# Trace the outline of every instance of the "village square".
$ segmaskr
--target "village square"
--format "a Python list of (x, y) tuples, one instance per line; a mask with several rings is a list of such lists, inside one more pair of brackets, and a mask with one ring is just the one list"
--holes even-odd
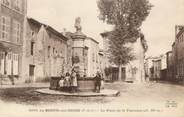
[[(110, 111), (115, 111), (110, 109), (108, 105), (117, 105), (118, 109), (122, 109), (116, 111), (131, 112), (153, 112), (153, 114), (160, 114), (169, 113), (171, 117), (177, 117), (174, 113), (183, 116), (184, 103), (184, 59), (183, 55), (184, 27), (184, 18), (178, 16), (176, 22), (173, 22), (167, 32), (172, 30), (173, 36), (168, 33), (164, 35), (158, 34), (163, 29), (158, 27), (158, 31), (150, 28), (155, 26), (152, 24), (146, 29), (147, 22), (152, 21), (159, 3), (148, 0), (98, 0), (94, 3), (93, 10), (97, 9), (98, 13), (94, 15), (98, 25), (95, 24), (94, 20), (87, 17), (94, 13), (81, 14), (76, 12), (84, 12), (85, 7), (82, 9), (82, 4), (78, 4), (84, 0), (79, 0), (73, 4), (81, 6), (81, 10), (71, 13), (63, 10), (72, 5), (64, 0), (56, 0), (55, 7), (53, 14), (48, 11), (54, 9), (53, 5), (55, 1), (47, 0), (43, 6), (44, 11), (39, 14), (41, 5), (39, 6), (33, 0), (0, 0), (0, 104), (4, 105), (9, 104), (36, 106), (48, 106), (53, 109), (53, 105), (64, 108), (73, 109), (77, 106), (86, 106), (95, 112)], [(158, 39), (169, 36), (170, 42), (161, 41)], [(101, 107), (94, 109), (94, 105), (103, 105), (105, 110), (101, 110)], [(184, 6), (181, 5), (179, 10), (173, 6), (173, 10), (182, 11)], [(66, 6), (56, 6), (60, 3), (66, 3)], [(0, 117), (3, 109), (0, 106)], [(160, 14), (168, 10), (166, 7)], [(160, 27), (167, 25), (159, 23)], [(44, 7), (51, 8), (45, 11)], [(172, 4), (172, 2), (168, 2), (168, 6)], [(33, 109), (29, 111), (40, 111)], [(17, 115), (21, 116), (21, 112)], [(105, 28), (110, 25), (110, 28)], [(38, 13), (38, 15), (33, 14)]]

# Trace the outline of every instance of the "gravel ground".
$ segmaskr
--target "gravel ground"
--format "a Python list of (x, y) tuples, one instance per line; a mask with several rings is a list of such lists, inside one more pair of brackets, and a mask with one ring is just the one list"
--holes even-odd
[[(5, 105), (10, 104), (16, 104), (16, 107), (20, 106), (20, 105), (28, 107), (29, 106), (37, 107), (54, 108), (73, 108), (77, 107), (84, 108), (96, 108), (100, 110), (100, 108), (107, 109), (111, 108), (124, 109), (131, 109), (127, 111), (131, 112), (136, 109), (143, 111), (147, 109), (151, 109), (154, 111), (153, 115), (157, 116), (158, 113), (163, 115), (163, 117), (184, 117), (184, 86), (175, 85), (166, 83), (146, 83), (142, 84), (120, 83), (116, 82), (114, 83), (109, 83), (105, 84), (105, 89), (111, 89), (118, 90), (122, 93), (117, 97), (78, 97), (64, 96), (48, 95), (40, 94), (35, 92), (36, 89), (44, 88), (49, 86), (49, 84), (37, 84), (29, 86), (22, 86), (6, 87), (0, 88), (0, 102), (2, 101)], [(167, 102), (174, 102), (176, 105), (176, 107), (166, 107)], [(1, 106), (0, 109), (0, 114), (2, 109), (6, 109)], [(143, 117), (142, 115), (138, 116), (136, 112), (137, 117)], [(11, 105), (13, 109), (15, 107)], [(95, 110), (90, 110), (93, 111)], [(108, 113), (111, 114), (113, 113)]]

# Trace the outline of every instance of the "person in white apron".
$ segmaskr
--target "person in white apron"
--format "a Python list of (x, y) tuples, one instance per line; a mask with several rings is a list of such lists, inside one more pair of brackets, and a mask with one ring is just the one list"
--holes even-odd
[(71, 90), (70, 89), (70, 82), (71, 78), (70, 80), (70, 75), (67, 71), (65, 78), (64, 79), (64, 89), (67, 91)]
[(78, 86), (77, 82), (77, 78), (75, 70), (73, 70), (71, 76), (71, 87), (72, 93), (77, 92), (77, 86)]
[(59, 81), (59, 86), (60, 90), (63, 90), (64, 86), (64, 78), (60, 78), (62, 79)]

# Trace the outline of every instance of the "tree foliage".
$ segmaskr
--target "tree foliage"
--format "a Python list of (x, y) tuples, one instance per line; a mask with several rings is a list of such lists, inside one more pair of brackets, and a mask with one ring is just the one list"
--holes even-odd
[(132, 48), (126, 46), (126, 43), (133, 42), (135, 42), (140, 36), (141, 29), (140, 28), (142, 24), (142, 23), (146, 18), (148, 16), (152, 6), (149, 2), (148, 0), (98, 0), (97, 3), (100, 12), (99, 17), (99, 19), (107, 23), (107, 24), (114, 25), (114, 29), (107, 34), (110, 42), (109, 52), (111, 53), (110, 60), (113, 61), (116, 65), (126, 64), (131, 60), (135, 58), (131, 52)]

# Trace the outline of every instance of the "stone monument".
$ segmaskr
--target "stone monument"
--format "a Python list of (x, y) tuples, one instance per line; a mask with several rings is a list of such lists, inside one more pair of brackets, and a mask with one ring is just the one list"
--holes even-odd
[(86, 60), (87, 55), (83, 53), (88, 50), (86, 49), (85, 44), (85, 40), (87, 36), (86, 35), (82, 33), (81, 19), (82, 18), (78, 17), (75, 19), (75, 23), (74, 27), (76, 28), (76, 32), (72, 35), (73, 43), (73, 55), (71, 56), (76, 57), (80, 58), (79, 59), (79, 62), (75, 64), (74, 65), (75, 68), (79, 68), (78, 69), (80, 76), (82, 76), (86, 75), (87, 70), (86, 69), (86, 65), (87, 67), (86, 63), (88, 62), (86, 62), (87, 58)]

